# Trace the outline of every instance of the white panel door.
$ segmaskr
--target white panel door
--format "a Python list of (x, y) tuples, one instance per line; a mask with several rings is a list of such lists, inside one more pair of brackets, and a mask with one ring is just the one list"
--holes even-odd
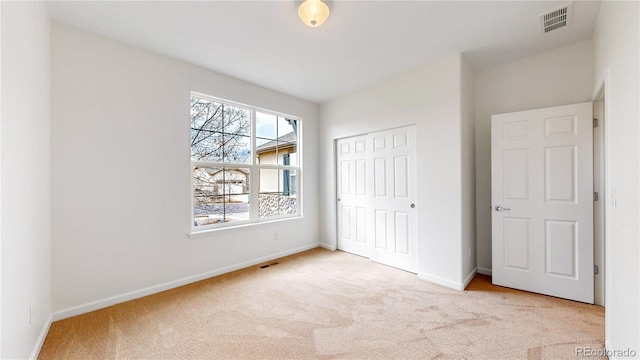
[(373, 246), (371, 254), (371, 260), (412, 272), (417, 272), (417, 230), (415, 201), (417, 197), (415, 155), (415, 126), (401, 128), (378, 132), (368, 135), (372, 146), (372, 170), (373, 189), (370, 201), (374, 231)]
[(339, 249), (370, 258), (374, 261), (412, 272), (417, 272), (417, 229), (415, 201), (417, 197), (415, 155), (415, 125), (365, 135), (337, 140), (336, 144), (338, 245)]
[(337, 204), (338, 230), (338, 249), (369, 258), (371, 246), (369, 242), (370, 236), (368, 227), (370, 186), (369, 170), (370, 164), (369, 155), (370, 147), (367, 143), (368, 139), (366, 135), (337, 140), (336, 144), (337, 160), (337, 188), (338, 200)]
[(493, 284), (590, 303), (594, 300), (593, 249), (593, 146), (592, 103), (579, 104), (496, 115), (492, 117), (492, 268)]

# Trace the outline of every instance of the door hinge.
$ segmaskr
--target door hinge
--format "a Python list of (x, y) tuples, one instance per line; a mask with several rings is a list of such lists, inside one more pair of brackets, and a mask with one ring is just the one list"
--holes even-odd
[(594, 265), (594, 274), (597, 275), (599, 274), (599, 267), (598, 265)]
[(599, 194), (598, 192), (594, 192), (593, 196), (593, 200), (596, 201), (600, 200), (599, 199)]
[(598, 119), (594, 118), (593, 121), (593, 126), (594, 128), (598, 127)]

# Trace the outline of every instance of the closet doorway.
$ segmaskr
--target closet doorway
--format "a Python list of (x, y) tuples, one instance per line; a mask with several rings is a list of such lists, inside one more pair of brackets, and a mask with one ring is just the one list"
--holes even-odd
[(411, 272), (417, 272), (417, 213), (416, 136), (415, 125), (340, 139), (336, 140), (337, 212), (338, 249), (369, 258), (377, 262)]

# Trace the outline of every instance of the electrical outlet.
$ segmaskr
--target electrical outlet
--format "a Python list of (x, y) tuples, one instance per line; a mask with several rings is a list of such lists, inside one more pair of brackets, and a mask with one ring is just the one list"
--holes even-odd
[(468, 255), (470, 259), (472, 255), (472, 254), (470, 246), (468, 249)]
[(32, 323), (33, 315), (35, 309), (35, 305), (33, 304), (32, 303), (29, 307), (29, 324), (31, 327)]
[(279, 235), (276, 231), (274, 234), (274, 240), (277, 240), (275, 241), (279, 240)]

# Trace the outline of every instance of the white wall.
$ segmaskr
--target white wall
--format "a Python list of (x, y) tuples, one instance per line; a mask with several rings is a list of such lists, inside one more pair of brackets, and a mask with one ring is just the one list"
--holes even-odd
[[(51, 300), (50, 173), (50, 84), (49, 21), (46, 9), (42, 2), (4, 2), (0, 5), (2, 9), (2, 78), (1, 131), (0, 148), (2, 168), (1, 197), (1, 272), (2, 276), (1, 309), (1, 359), (20, 359), (36, 355), (48, 327), (51, 310)], [(29, 325), (29, 305), (33, 305), (33, 316)]]
[(614, 191), (617, 205), (609, 207), (610, 232), (607, 241), (607, 263), (606, 336), (609, 349), (623, 349), (630, 348), (640, 355), (639, 306), (640, 277), (638, 259), (640, 235), (639, 228), (640, 210), (639, 185), (639, 150), (639, 103), (640, 93), (638, 88), (639, 66), (639, 2), (603, 1), (594, 32), (595, 76), (598, 82), (604, 75), (606, 66), (610, 70), (606, 89), (605, 106), (609, 145), (609, 171), (610, 179), (607, 190)]
[[(1, 192), (2, 184), (2, 175), (1, 177), (2, 169), (1, 163), (2, 149), (2, 142), (1, 138), (2, 130), (2, 89), (3, 87), (0, 83), (0, 228), (2, 228), (2, 190)], [(0, 324), (2, 323), (2, 294), (1, 296), (2, 288), (2, 234), (1, 230), (0, 231)], [(2, 48), (1, 44), (2, 32), (2, 5), (0, 2), (0, 79), (2, 79)], [(2, 356), (2, 326), (0, 325), (0, 357)]]
[(462, 273), (463, 279), (465, 283), (471, 280), (476, 271), (477, 263), (476, 250), (476, 204), (475, 181), (476, 174), (475, 163), (475, 74), (463, 57), (461, 65), (461, 152), (462, 160), (461, 164), (462, 174), (462, 246), (461, 245)]
[(416, 124), (418, 144), (417, 157), (418, 198), (416, 203), (418, 212), (418, 246), (419, 276), (452, 287), (460, 287), (462, 280), (461, 246), (462, 238), (461, 104), (461, 54), (454, 54), (409, 73), (396, 77), (327, 103), (321, 106), (320, 149), (321, 241), (329, 247), (336, 247), (336, 233), (334, 145), (334, 139), (412, 124)]
[[(58, 319), (182, 283), (181, 279), (194, 280), (277, 256), (318, 246), (317, 152), (318, 106), (310, 103), (58, 23), (53, 23), (52, 28), (52, 159), (53, 308)], [(304, 163), (303, 198), (305, 219), (223, 231), (190, 240), (190, 189), (189, 102), (190, 90), (302, 117)], [(274, 239), (274, 232), (279, 232), (279, 240)]]
[(480, 272), (486, 273), (491, 271), (491, 150), (491, 116), (495, 114), (585, 102), (591, 101), (593, 86), (593, 47), (590, 39), (572, 45), (492, 68), (476, 72), (476, 106), (475, 110), (476, 122), (476, 201), (478, 267)]

